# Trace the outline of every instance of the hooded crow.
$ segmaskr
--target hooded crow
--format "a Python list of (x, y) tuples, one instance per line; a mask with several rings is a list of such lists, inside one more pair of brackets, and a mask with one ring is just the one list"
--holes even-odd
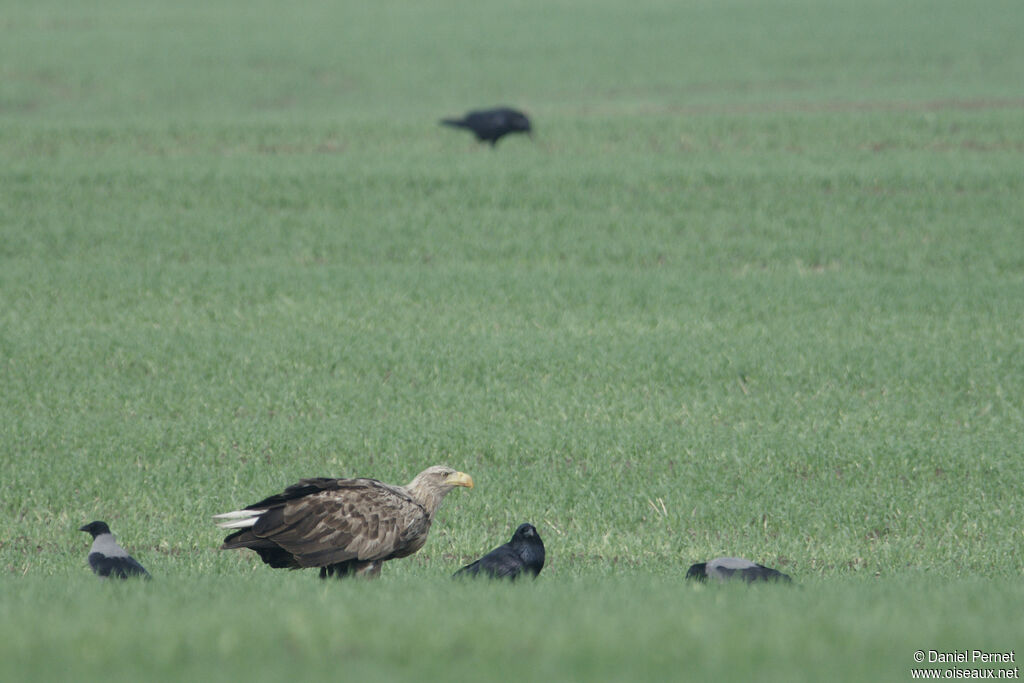
[(80, 531), (90, 533), (94, 539), (88, 557), (88, 562), (94, 573), (103, 578), (112, 577), (126, 579), (132, 576), (141, 576), (147, 579), (151, 578), (148, 572), (117, 543), (107, 524), (102, 521), (95, 521), (81, 527)]
[(520, 111), (505, 107), (484, 110), (470, 111), (461, 119), (441, 119), (440, 124), (467, 129), (473, 132), (478, 140), (482, 142), (489, 142), (493, 148), (501, 137), (511, 133), (526, 133), (532, 136), (532, 130), (529, 118)]
[(696, 579), (703, 582), (709, 578), (722, 581), (732, 579), (739, 579), (748, 583), (759, 581), (772, 581), (791, 582), (791, 578), (785, 574), (743, 558), (721, 557), (702, 563), (693, 564), (686, 573), (686, 579)]
[(528, 573), (535, 577), (540, 573), (545, 561), (545, 550), (544, 545), (535, 527), (527, 522), (517, 528), (510, 542), (496, 548), (474, 562), (458, 570), (453, 576), (477, 576), (482, 573), (492, 578), (508, 578), (513, 580), (523, 573)]

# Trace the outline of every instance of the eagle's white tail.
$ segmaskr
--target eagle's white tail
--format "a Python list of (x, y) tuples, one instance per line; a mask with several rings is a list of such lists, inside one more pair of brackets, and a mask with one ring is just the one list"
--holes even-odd
[(234, 520), (235, 521), (218, 522), (218, 527), (226, 529), (234, 529), (249, 528), (255, 525), (258, 518), (267, 510), (260, 510), (244, 509), (215, 515), (214, 519)]

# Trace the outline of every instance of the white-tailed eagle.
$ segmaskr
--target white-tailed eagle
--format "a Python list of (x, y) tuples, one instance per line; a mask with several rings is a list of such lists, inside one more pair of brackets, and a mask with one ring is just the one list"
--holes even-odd
[(433, 466), (421, 472), (406, 486), (389, 485), (370, 478), (314, 478), (301, 480), (284, 491), (239, 510), (215, 516), (221, 528), (239, 529), (225, 538), (222, 549), (250, 548), (270, 567), (295, 569), (319, 567), (321, 577), (359, 575), (378, 576), (383, 562), (413, 554), (424, 545), (434, 516), (446, 494), (455, 487), (474, 487), (471, 476), (446, 466)]

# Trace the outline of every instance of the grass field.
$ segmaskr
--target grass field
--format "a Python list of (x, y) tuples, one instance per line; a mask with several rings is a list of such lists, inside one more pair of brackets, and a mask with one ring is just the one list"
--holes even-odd
[[(1017, 0), (834, 3), (799, 0), (376, 3), (99, 0), (86, 4), (0, 1), (0, 514), (0, 680), (307, 680), (315, 676), (380, 680), (910, 680), (914, 650), (1017, 649), (1024, 596), (1024, 6)], [(319, 582), (313, 572), (273, 572), (250, 553), (223, 553), (210, 516), (257, 500), (304, 476), (364, 475), (402, 484), (427, 465), (445, 462), (473, 475), (477, 488), (450, 494), (421, 553), (386, 565), (379, 582)], [(453, 570), (508, 538), (521, 521), (537, 524), (549, 557), (539, 581), (515, 586), (449, 582)], [(88, 572), (82, 523), (103, 518), (156, 578), (147, 584), (103, 585)], [(435, 122), (473, 107), (509, 103), (529, 111), (538, 135), (506, 139), (493, 151)], [(746, 556), (789, 572), (799, 587), (689, 586), (681, 579), (689, 563), (724, 554)]]

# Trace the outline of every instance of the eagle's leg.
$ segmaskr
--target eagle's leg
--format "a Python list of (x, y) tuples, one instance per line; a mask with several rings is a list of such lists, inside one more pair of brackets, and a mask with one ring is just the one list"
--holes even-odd
[(378, 560), (372, 561), (366, 561), (350, 560), (344, 562), (328, 565), (320, 568), (320, 578), (325, 579), (331, 576), (335, 576), (340, 579), (352, 576), (358, 576), (366, 578), (375, 578), (379, 576), (383, 562)]
[(366, 578), (377, 578), (380, 574), (383, 562), (378, 560), (365, 563), (361, 567), (357, 569), (355, 573)]

